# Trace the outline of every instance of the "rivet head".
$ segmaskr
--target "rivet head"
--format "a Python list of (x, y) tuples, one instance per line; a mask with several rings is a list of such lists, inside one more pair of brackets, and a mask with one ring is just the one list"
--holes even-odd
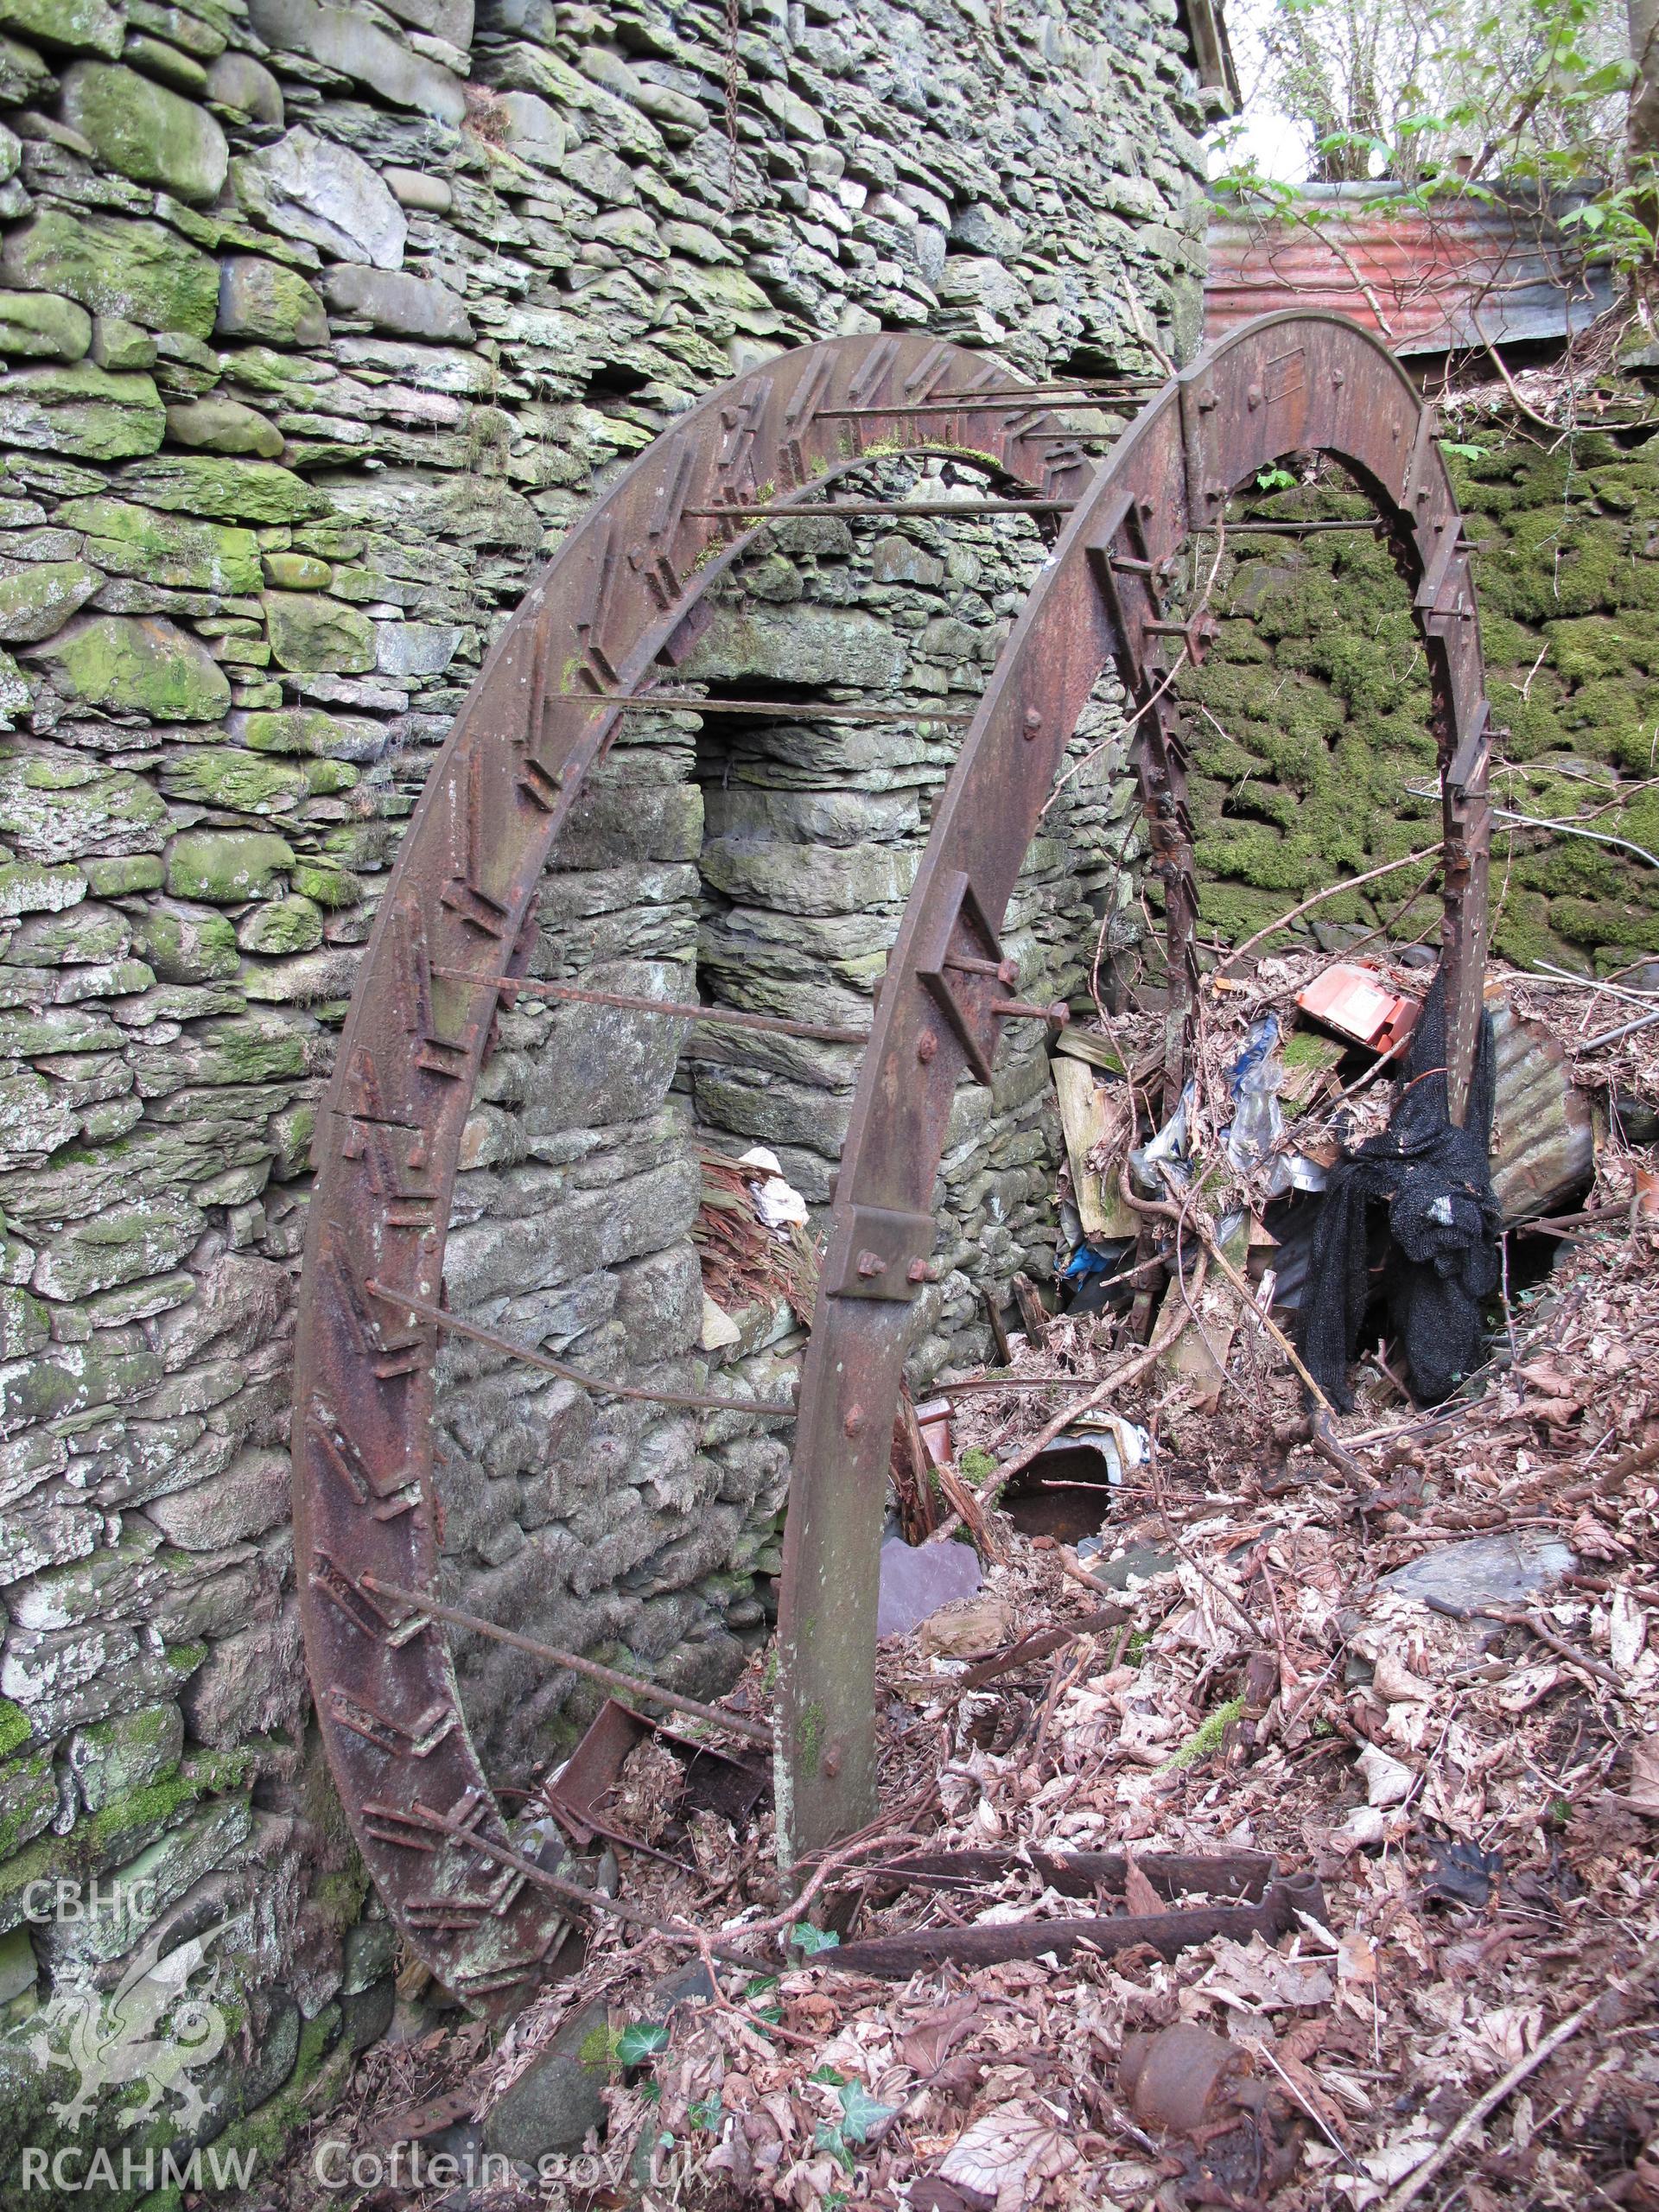
[(1340, 389), (1345, 385), (1345, 372), (1338, 367), (1332, 371), (1332, 382), (1334, 388)]
[(1024, 715), (1024, 734), (1027, 742), (1034, 740), (1042, 728), (1043, 718), (1041, 713), (1033, 707), (1027, 707)]
[(928, 1262), (921, 1258), (911, 1260), (906, 1270), (906, 1280), (912, 1284), (919, 1284), (931, 1280), (931, 1270)]
[(825, 1779), (835, 1780), (839, 1775), (843, 1763), (843, 1746), (838, 1738), (825, 1748), (821, 1761), (821, 1771)]
[(861, 1405), (855, 1404), (849, 1411), (843, 1420), (843, 1432), (849, 1438), (856, 1436), (864, 1427), (866, 1419), (865, 1412)]
[(938, 1038), (934, 1031), (928, 1029), (922, 1033), (917, 1046), (917, 1056), (919, 1061), (925, 1064), (931, 1062), (935, 1056), (938, 1047)]
[(1264, 395), (1262, 386), (1258, 384), (1252, 384), (1247, 388), (1246, 396), (1247, 405), (1251, 411), (1255, 411), (1262, 403)]
[(858, 1254), (855, 1264), (857, 1273), (861, 1278), (871, 1279), (885, 1273), (887, 1269), (887, 1262), (874, 1250), (864, 1249)]

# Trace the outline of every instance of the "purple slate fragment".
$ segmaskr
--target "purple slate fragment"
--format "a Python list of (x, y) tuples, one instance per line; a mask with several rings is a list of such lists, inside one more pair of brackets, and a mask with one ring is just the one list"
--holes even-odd
[(950, 1541), (912, 1548), (897, 1538), (885, 1542), (880, 1554), (877, 1627), (878, 1640), (907, 1632), (947, 1604), (976, 1593), (983, 1583), (978, 1558), (971, 1547)]

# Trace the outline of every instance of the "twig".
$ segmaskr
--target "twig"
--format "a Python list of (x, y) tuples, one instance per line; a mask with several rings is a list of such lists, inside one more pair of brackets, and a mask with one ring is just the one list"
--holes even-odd
[(1382, 865), (1358, 876), (1347, 877), (1312, 894), (1270, 925), (1256, 931), (1224, 957), (1217, 974), (1253, 950), (1255, 946), (1288, 925), (1314, 906), (1358, 887), (1423, 861), (1438, 859), (1440, 848), (1430, 848)]
[(1539, 1640), (1567, 1662), (1595, 1675), (1622, 1694), (1625, 1687), (1611, 1669), (1594, 1656), (1583, 1653), (1560, 1637), (1535, 1612), (1489, 1606), (1478, 1609), (1474, 1617), (1501, 1622), (1509, 1625), (1524, 1627)]
[[(1377, 2212), (1404, 2212), (1465, 2143), (1478, 2132), (1491, 2112), (1516, 2088), (1583, 2028), (1594, 2014), (1607, 1991), (1600, 1989), (1512, 2067), (1457, 2122), (1433, 2152), (1400, 2183), (1377, 2209)], [(1648, 1946), (1624, 1975), (1614, 1978), (1607, 1987), (1630, 1994), (1631, 1985), (1646, 1979), (1659, 1963), (1659, 1942)]]

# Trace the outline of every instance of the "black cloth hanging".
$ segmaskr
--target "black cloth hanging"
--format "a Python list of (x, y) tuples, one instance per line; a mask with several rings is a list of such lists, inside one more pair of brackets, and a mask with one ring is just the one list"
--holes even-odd
[(1495, 1088), (1494, 1043), (1490, 1016), (1483, 1014), (1465, 1124), (1459, 1128), (1449, 1119), (1444, 971), (1429, 990), (1405, 1064), (1405, 1084), (1387, 1129), (1361, 1146), (1332, 1172), (1317, 1226), (1298, 1322), (1299, 1349), (1308, 1369), (1332, 1403), (1346, 1412), (1353, 1403), (1346, 1376), (1371, 1294), (1370, 1247), (1379, 1210), (1386, 1207), (1385, 1286), (1395, 1325), (1404, 1341), (1410, 1387), (1421, 1402), (1439, 1402), (1474, 1365), (1482, 1328), (1481, 1307), (1500, 1282), (1501, 1214), (1491, 1184), (1489, 1160)]

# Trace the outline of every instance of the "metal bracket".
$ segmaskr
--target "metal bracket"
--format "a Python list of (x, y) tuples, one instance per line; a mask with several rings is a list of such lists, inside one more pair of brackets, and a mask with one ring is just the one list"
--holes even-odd
[(932, 1276), (928, 1262), (937, 1236), (934, 1217), (855, 1205), (842, 1222), (826, 1255), (822, 1287), (830, 1296), (906, 1302), (912, 1301)]
[(918, 949), (915, 969), (917, 978), (938, 1004), (961, 1045), (972, 1072), (983, 1085), (991, 1084), (1001, 1016), (994, 1009), (1004, 988), (1014, 980), (1014, 971), (1007, 966), (995, 931), (987, 918), (965, 872), (956, 872), (944, 892), (937, 924), (925, 945)]

